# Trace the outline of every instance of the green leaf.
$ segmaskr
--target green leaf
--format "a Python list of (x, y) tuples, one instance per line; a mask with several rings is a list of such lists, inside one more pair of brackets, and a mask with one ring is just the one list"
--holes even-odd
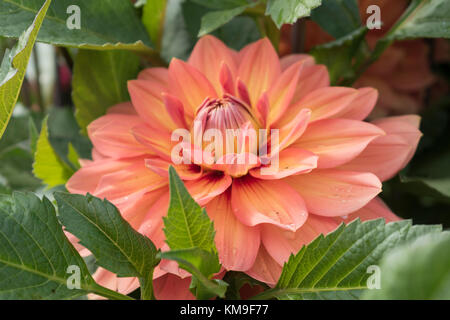
[(332, 36), (337, 39), (341, 38), (362, 27), (357, 0), (327, 0), (322, 3), (322, 5), (312, 11), (311, 15), (311, 19), (317, 23), (327, 32)]
[(170, 195), (170, 202), (167, 217), (163, 217), (164, 223), (164, 232), (166, 237), (166, 241), (172, 251), (161, 253), (161, 257), (177, 261), (180, 267), (193, 274), (191, 288), (198, 299), (208, 299), (218, 295), (224, 297), (226, 289), (226, 283), (210, 280), (214, 274), (220, 271), (221, 265), (220, 266), (218, 255), (214, 240), (215, 233), (213, 223), (209, 218), (205, 210), (200, 207), (190, 195), (172, 165), (169, 169)]
[(147, 30), (152, 41), (155, 45), (158, 52), (161, 48), (161, 43), (162, 39), (166, 8), (167, 0), (153, 0), (151, 1), (147, 1), (143, 8), (142, 20)]
[[(66, 238), (56, 217), (55, 210), (50, 201), (45, 197), (41, 200), (31, 193), (15, 193), (11, 196), (0, 196), (0, 299), (70, 299), (92, 292), (111, 298), (122, 299), (129, 298), (97, 285), (92, 278), (82, 258)], [(67, 283), (73, 283), (71, 277), (73, 271), (69, 271), (70, 266), (79, 268), (79, 288), (69, 289)]]
[(450, 243), (450, 232), (445, 232), (440, 234), (432, 234), (421, 237), (412, 243), (398, 248), (388, 254), (381, 262), (381, 289), (377, 290), (368, 290), (362, 298), (367, 299), (400, 300), (450, 300), (450, 257), (449, 253)]
[(311, 10), (321, 5), (322, 1), (320, 0), (285, 0), (281, 1), (277, 0), (268, 0), (267, 2), (266, 15), (270, 15), (272, 19), (279, 29), (284, 24), (291, 24), (295, 23), (298, 19), (309, 16), (311, 14)]
[(10, 120), (4, 135), (0, 141), (0, 184), (4, 187), (16, 190), (26, 190), (33, 191), (41, 186), (41, 182), (35, 178), (32, 172), (33, 154), (30, 147), (29, 138), (29, 132), (25, 129), (29, 123), (33, 122), (31, 115), (23, 115), (17, 116), (13, 115)]
[(359, 58), (359, 54), (362, 54), (362, 48), (364, 44), (364, 38), (367, 31), (366, 27), (361, 27), (361, 28), (340, 39), (318, 46), (314, 47), (310, 52), (319, 64), (325, 64), (328, 69), (330, 77), (330, 82), (334, 85), (341, 81), (354, 77), (357, 66), (360, 62), (360, 58), (355, 60), (355, 56)]
[(35, 160), (33, 164), (33, 172), (36, 177), (40, 179), (51, 188), (52, 187), (65, 184), (75, 171), (65, 163), (55, 151), (50, 143), (47, 126), (47, 117), (43, 122), (40, 135), (37, 142), (35, 156)]
[(83, 132), (86, 133), (86, 128), (89, 123), (101, 116), (105, 114), (108, 108), (120, 102), (129, 101), (129, 97), (127, 87), (127, 81), (136, 77), (139, 65), (139, 60), (137, 56), (130, 52), (122, 51), (104, 51), (80, 50), (77, 55), (74, 62), (73, 89), (72, 95), (76, 110), (75, 116)]
[[(55, 45), (101, 50), (118, 49), (124, 49), (142, 51), (151, 51), (152, 45), (143, 25), (136, 13), (131, 1), (104, 0), (100, 1), (84, 0), (59, 0), (53, 1), (43, 24), (37, 40)], [(0, 20), (0, 36), (17, 38), (19, 34), (18, 30), (24, 30), (37, 13), (43, 2), (42, 0), (0, 0), (0, 10), (2, 18)], [(73, 21), (69, 18), (76, 12), (72, 11), (67, 12), (70, 5), (77, 5), (80, 10), (80, 29), (69, 29), (66, 23)]]
[[(15, 47), (10, 51), (6, 52), (0, 67), (0, 139), (5, 130), (17, 100), (24, 77), (29, 58), (38, 33), (48, 8), (52, 0), (48, 0), (43, 4), (42, 0), (34, 13), (30, 18), (26, 25), (18, 25), (15, 20), (9, 20), (10, 13), (3, 10), (2, 5), (4, 1), (0, 2), (0, 16), (2, 16), (0, 25), (5, 24), (15, 29), (19, 40)], [(4, 35), (2, 27), (0, 27), (0, 34)], [(21, 33), (24, 29), (25, 32)]]
[(242, 6), (249, 4), (249, 1), (245, 0), (190, 0), (193, 2), (202, 6), (212, 9), (221, 10), (226, 9), (230, 9)]
[(80, 239), (80, 243), (91, 251), (96, 258), (98, 265), (123, 277), (138, 277), (141, 284), (141, 293), (145, 299), (153, 298), (152, 284), (153, 278), (153, 269), (160, 262), (156, 257), (157, 250), (150, 240), (136, 231), (123, 219), (115, 206), (106, 200), (102, 200), (91, 195), (86, 196), (57, 192), (55, 196), (59, 210), (59, 217), (66, 229)]
[(209, 33), (213, 31), (222, 26), (230, 21), (235, 17), (243, 13), (248, 6), (249, 5), (243, 6), (231, 9), (218, 11), (213, 11), (206, 14), (202, 17), (201, 22), (201, 26), (198, 35), (200, 37)]
[(205, 210), (200, 207), (190, 195), (186, 188), (173, 167), (169, 167), (170, 196), (170, 202), (167, 216), (163, 218), (164, 222), (164, 232), (166, 236), (166, 241), (171, 250), (194, 248), (196, 247), (208, 251), (216, 251), (214, 240), (215, 233), (213, 223), (209, 218)]
[(284, 266), (283, 270), (276, 287), (257, 296), (254, 298), (268, 298), (275, 297), (283, 299), (310, 299), (317, 298), (324, 294), (324, 298), (344, 298), (343, 293), (349, 298), (353, 296), (358, 297), (362, 290), (367, 289), (367, 280), (371, 274), (368, 270), (369, 266), (378, 264), (384, 253), (397, 246), (429, 233), (437, 233), (441, 231), (441, 227), (424, 225), (412, 226), (411, 221), (406, 220), (385, 224), (383, 219), (373, 220), (361, 223), (359, 219), (347, 225), (342, 224), (338, 229), (325, 236), (321, 235), (308, 245), (303, 247), (296, 255), (292, 255)]
[(211, 278), (215, 273), (219, 272), (221, 266), (217, 255), (199, 248), (191, 248), (187, 249), (179, 249), (160, 253), (161, 258), (177, 261), (180, 267), (193, 275), (193, 281), (190, 288), (195, 288), (195, 293), (198, 299), (203, 300), (212, 298), (216, 296), (224, 297), (228, 284), (223, 281), (212, 279)]
[(413, 0), (408, 9), (400, 20), (387, 35), (386, 40), (398, 40), (414, 38), (450, 38), (450, 26), (449, 22), (450, 10), (450, 2), (447, 0)]
[(231, 300), (241, 300), (242, 298), (240, 292), (241, 288), (246, 284), (250, 285), (252, 287), (259, 286), (265, 289), (270, 288), (264, 283), (252, 278), (243, 272), (230, 271), (226, 273), (223, 279), (229, 286), (226, 293), (226, 299)]

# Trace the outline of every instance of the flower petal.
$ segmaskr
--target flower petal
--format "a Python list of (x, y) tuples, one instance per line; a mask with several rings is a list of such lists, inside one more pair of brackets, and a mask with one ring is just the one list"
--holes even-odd
[(282, 270), (282, 266), (275, 261), (270, 255), (264, 247), (265, 246), (260, 246), (260, 248), (254, 264), (250, 269), (245, 272), (247, 274), (251, 277), (257, 280), (265, 283), (271, 286), (276, 284), (281, 274)]
[(178, 174), (182, 180), (196, 180), (203, 175), (203, 171), (202, 167), (193, 164), (189, 165), (182, 164), (176, 165), (168, 161), (156, 157), (152, 158), (145, 159), (145, 163), (146, 167), (163, 177), (168, 178), (169, 176), (168, 172), (171, 165), (173, 166)]
[(195, 115), (198, 108), (207, 97), (216, 98), (217, 94), (212, 85), (202, 73), (193, 66), (178, 59), (174, 58), (171, 62), (169, 68), (169, 74), (170, 92), (179, 98), (185, 107), (185, 113), (190, 116)]
[(107, 114), (91, 122), (87, 128), (89, 136), (96, 150), (102, 154), (114, 158), (124, 158), (136, 156), (144, 154), (152, 154), (151, 150), (137, 141), (131, 132), (132, 127), (143, 124), (143, 122), (139, 117), (130, 115), (118, 114)]
[(206, 208), (207, 213), (213, 221), (216, 232), (215, 237), (216, 246), (218, 250), (221, 264), (228, 270), (241, 271), (248, 270), (253, 264), (256, 258), (260, 244), (260, 235), (259, 228), (246, 226), (236, 219), (231, 206), (231, 192), (228, 191), (209, 202)]
[(246, 225), (250, 226), (254, 226), (265, 223), (273, 224), (285, 229), (295, 231), (306, 221), (308, 214), (303, 200), (296, 191), (284, 182), (277, 180), (268, 180), (264, 181), (248, 176), (238, 179), (234, 179), (232, 189), (232, 203), (233, 211), (239, 220)]
[(377, 219), (381, 218), (385, 219), (386, 223), (401, 220), (398, 216), (396, 216), (380, 198), (378, 196), (372, 200), (365, 206), (357, 211), (347, 216), (339, 217), (334, 218), (339, 222), (343, 221), (348, 224), (352, 221), (358, 218), (364, 221)]
[(378, 98), (378, 90), (371, 88), (362, 88), (358, 90), (358, 94), (354, 100), (348, 105), (346, 109), (342, 110), (339, 114), (335, 115), (336, 118), (342, 118), (358, 120), (363, 120), (371, 113), (377, 102)]
[(269, 40), (265, 38), (246, 46), (242, 51), (242, 56), (238, 70), (238, 77), (247, 85), (251, 103), (255, 105), (261, 95), (261, 94), (269, 89), (280, 75), (281, 71), (279, 60), (276, 52)]
[(376, 138), (385, 134), (383, 130), (374, 125), (361, 121), (342, 119), (323, 119), (315, 122), (309, 125), (303, 134), (292, 146), (307, 150), (319, 156), (318, 168), (331, 168), (336, 167), (350, 161), (362, 152), (366, 148), (368, 144)]
[(303, 149), (290, 147), (283, 150), (278, 154), (279, 158), (279, 162), (278, 165), (260, 167), (250, 170), (250, 173), (253, 177), (265, 180), (280, 179), (292, 175), (309, 172), (313, 169), (317, 167), (318, 156), (311, 152)]
[(225, 174), (221, 174), (216, 172), (212, 172), (194, 181), (187, 181), (185, 185), (187, 189), (196, 202), (201, 206), (203, 206), (217, 196), (221, 194), (226, 191), (232, 182), (231, 177)]
[(139, 73), (138, 78), (140, 80), (144, 80), (153, 81), (164, 87), (168, 87), (168, 79), (169, 77), (167, 68), (157, 67), (151, 67), (153, 68), (149, 68), (145, 69)]
[(189, 59), (188, 63), (204, 74), (214, 87), (217, 93), (223, 93), (222, 87), (219, 78), (223, 62), (227, 67), (233, 80), (237, 73), (237, 68), (235, 58), (235, 54), (221, 41), (215, 37), (210, 35), (206, 35), (199, 39), (193, 50)]
[(161, 300), (195, 300), (195, 296), (191, 293), (189, 289), (191, 281), (191, 278), (186, 278), (182, 279), (176, 275), (168, 273), (154, 280), (154, 292), (156, 299)]
[(172, 119), (167, 111), (166, 106), (164, 103), (162, 93), (168, 89), (153, 81), (147, 80), (132, 80), (128, 82), (128, 89), (133, 105), (140, 116), (146, 123), (157, 129), (171, 132), (172, 131), (177, 128), (176, 124)]
[(264, 246), (269, 254), (282, 266), (288, 259), (291, 254), (297, 254), (303, 245), (307, 245), (321, 234), (325, 235), (337, 228), (341, 222), (337, 222), (335, 218), (323, 217), (310, 214), (306, 222), (295, 232), (288, 231), (269, 224), (263, 225), (261, 229), (261, 235)]
[(303, 198), (310, 213), (319, 215), (332, 217), (345, 215), (360, 209), (381, 192), (381, 183), (376, 176), (370, 173), (365, 173), (346, 171), (331, 169), (317, 169), (308, 174), (288, 177), (283, 180), (289, 183)]

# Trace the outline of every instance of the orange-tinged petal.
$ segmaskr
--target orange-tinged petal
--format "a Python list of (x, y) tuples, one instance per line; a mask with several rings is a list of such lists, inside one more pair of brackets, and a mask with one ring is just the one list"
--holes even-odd
[[(123, 294), (128, 294), (135, 290), (139, 287), (139, 282), (137, 278), (127, 277), (119, 277), (115, 274), (103, 268), (99, 267), (93, 275), (95, 282), (111, 290), (116, 291)], [(93, 294), (88, 295), (89, 299), (106, 299), (102, 297), (94, 294)]]
[(402, 169), (407, 161), (408, 156), (413, 149), (402, 137), (395, 135), (388, 135), (378, 138), (368, 145), (366, 149), (359, 155), (351, 161), (341, 166), (339, 169), (363, 172), (370, 172), (374, 174), (382, 181), (386, 181), (396, 175), (398, 171)]
[(107, 114), (119, 114), (132, 115), (136, 116), (138, 114), (137, 113), (134, 107), (131, 102), (123, 102), (125, 103), (120, 103), (110, 107), (107, 111)]
[(213, 172), (193, 181), (189, 181), (185, 183), (186, 188), (194, 199), (199, 205), (203, 206), (210, 201), (215, 197), (221, 194), (226, 191), (233, 181), (229, 175)]
[(334, 218), (317, 216), (310, 214), (306, 222), (295, 232), (284, 230), (275, 226), (267, 224), (262, 226), (261, 231), (262, 242), (268, 253), (282, 266), (288, 259), (291, 254), (297, 254), (303, 245), (307, 245), (321, 234), (325, 235), (335, 230), (339, 225), (341, 223)]
[(233, 211), (239, 220), (246, 225), (250, 226), (254, 226), (265, 223), (273, 224), (285, 229), (295, 231), (306, 221), (308, 213), (307, 213), (304, 201), (296, 191), (284, 182), (277, 180), (268, 180), (264, 181), (248, 176), (238, 179), (234, 179), (232, 187), (232, 203)]
[(346, 171), (331, 169), (317, 169), (308, 174), (288, 177), (283, 180), (287, 182), (301, 195), (305, 202), (309, 212), (319, 215), (332, 217), (345, 215), (355, 211), (363, 207), (379, 193), (381, 192), (381, 183), (377, 177), (370, 173), (366, 173)]
[(237, 68), (234, 53), (221, 41), (215, 37), (210, 35), (207, 35), (199, 39), (192, 52), (188, 62), (203, 74), (211, 83), (214, 87), (217, 93), (223, 92), (220, 80), (220, 73), (223, 63), (227, 65), (229, 71), (232, 79), (237, 75)]
[(244, 48), (238, 71), (238, 76), (245, 84), (248, 89), (250, 100), (252, 104), (256, 104), (261, 94), (269, 89), (280, 75), (281, 69), (277, 53), (268, 39), (265, 38), (251, 44)]
[(182, 279), (176, 275), (169, 273), (154, 280), (154, 292), (156, 299), (161, 300), (195, 300), (195, 296), (190, 292), (189, 287), (191, 282), (191, 278), (186, 278)]
[(165, 235), (163, 229), (163, 219), (167, 214), (169, 206), (169, 202), (170, 196), (167, 188), (167, 193), (161, 195), (161, 196), (153, 205), (147, 213), (143, 220), (141, 225), (138, 230), (141, 233), (149, 238), (154, 244), (158, 248), (162, 248), (165, 244)]
[(330, 86), (330, 80), (328, 71), (325, 65), (313, 65), (311, 66), (305, 66), (302, 71), (298, 80), (297, 85), (292, 102), (296, 103), (302, 99), (308, 94), (318, 89)]
[(138, 192), (148, 192), (159, 188), (168, 184), (167, 179), (155, 173), (146, 167), (144, 159), (142, 159), (121, 170), (105, 175), (101, 178), (95, 191), (94, 195), (98, 197), (106, 198), (111, 201), (119, 198), (126, 197)]
[(250, 153), (241, 153), (237, 154), (233, 153), (231, 154), (227, 154), (218, 159), (216, 163), (210, 167), (213, 169), (222, 171), (226, 174), (235, 177), (239, 177), (247, 174), (250, 169), (260, 166), (260, 160), (256, 154)]
[(98, 185), (99, 182), (102, 177), (107, 174), (122, 170), (131, 164), (130, 160), (117, 160), (105, 159), (101, 160), (93, 161), (88, 164), (84, 166), (73, 174), (66, 184), (66, 187), (69, 192), (74, 193), (84, 194), (89, 193), (93, 194)]
[(378, 90), (371, 88), (362, 88), (358, 90), (358, 94), (354, 100), (348, 105), (346, 109), (343, 110), (338, 114), (333, 117), (342, 118), (360, 120), (364, 120), (372, 111), (375, 106), (378, 99)]
[(193, 66), (178, 59), (174, 58), (171, 62), (169, 68), (169, 84), (170, 92), (180, 99), (184, 106), (186, 114), (190, 116), (195, 115), (197, 110), (206, 98), (216, 98), (217, 94), (212, 85), (202, 73)]
[(283, 73), (268, 91), (268, 95), (269, 103), (270, 108), (268, 117), (267, 126), (275, 122), (283, 115), (285, 111), (288, 107), (294, 95), (300, 74), (304, 66), (303, 61), (299, 61), (291, 66), (286, 70)]
[(203, 175), (203, 170), (200, 166), (193, 164), (182, 164), (176, 165), (168, 161), (156, 157), (154, 158), (149, 158), (145, 160), (145, 163), (148, 168), (163, 177), (168, 178), (169, 176), (169, 167), (172, 165), (181, 179), (184, 180), (196, 180)]
[(315, 121), (323, 119), (330, 118), (334, 116), (343, 110), (355, 99), (358, 94), (357, 89), (342, 87), (325, 87), (313, 91), (308, 94), (299, 101), (289, 107), (277, 123), (280, 128), (284, 124), (290, 121), (303, 109), (310, 109), (312, 113), (310, 121)]
[(343, 221), (348, 224), (352, 221), (358, 218), (362, 221), (372, 220), (381, 218), (385, 219), (386, 223), (401, 220), (398, 216), (396, 216), (380, 198), (377, 197), (372, 200), (365, 206), (357, 211), (348, 215), (349, 216), (338, 217), (334, 218), (339, 222)]
[(139, 73), (138, 78), (140, 80), (146, 80), (155, 82), (164, 87), (168, 87), (169, 78), (168, 74), (168, 70), (165, 68), (160, 67), (156, 67), (154, 68), (149, 68), (145, 69)]
[(290, 55), (283, 56), (280, 60), (280, 62), (281, 70), (284, 71), (294, 64), (300, 61), (302, 61), (303, 62), (305, 66), (310, 66), (315, 65), (315, 61), (313, 57), (309, 55), (305, 54), (288, 54)]
[(341, 119), (323, 119), (315, 122), (309, 125), (303, 134), (292, 146), (308, 150), (319, 156), (318, 168), (331, 168), (339, 166), (351, 160), (361, 153), (366, 148), (368, 144), (376, 138), (385, 134), (383, 130), (376, 126), (365, 122), (353, 120)]
[(162, 92), (168, 89), (150, 80), (132, 80), (128, 82), (128, 88), (132, 102), (137, 112), (146, 123), (157, 129), (170, 132), (177, 128), (176, 124), (172, 119), (169, 114), (164, 103), (162, 93)]
[(313, 169), (317, 167), (318, 156), (311, 152), (300, 148), (288, 147), (290, 148), (285, 149), (278, 154), (279, 160), (278, 165), (261, 167), (250, 170), (250, 173), (253, 177), (265, 180), (280, 179), (292, 175), (308, 173)]
[(251, 277), (257, 280), (265, 283), (271, 286), (276, 284), (281, 274), (282, 270), (282, 266), (275, 261), (270, 255), (265, 248), (261, 245), (257, 256), (254, 265), (250, 269), (245, 272), (247, 274)]
[(406, 115), (394, 117), (384, 118), (374, 120), (372, 123), (383, 129), (388, 135), (397, 135), (401, 137), (406, 140), (411, 147), (411, 149), (405, 161), (404, 166), (410, 161), (414, 154), (416, 150), (422, 135), (419, 129), (421, 118), (417, 115)]
[(87, 128), (89, 136), (96, 150), (97, 150), (102, 154), (114, 158), (123, 158), (136, 156), (144, 154), (152, 154), (151, 150), (137, 141), (131, 132), (132, 127), (143, 124), (143, 122), (139, 117), (130, 115), (118, 114), (108, 114), (91, 122)]
[(131, 128), (131, 132), (134, 137), (137, 141), (162, 158), (170, 161), (171, 157), (172, 147), (178, 143), (170, 140), (172, 136), (170, 132), (158, 130), (152, 127), (147, 124), (141, 124)]
[(231, 194), (228, 190), (208, 203), (206, 210), (209, 216), (213, 221), (216, 232), (215, 237), (216, 246), (218, 250), (220, 261), (224, 268), (228, 270), (241, 271), (245, 271), (252, 267), (257, 255), (260, 244), (260, 232), (258, 227), (250, 227), (242, 224), (235, 216), (231, 207)]
[(285, 124), (275, 124), (272, 126), (276, 129), (279, 129), (279, 145), (278, 147), (272, 140), (271, 143), (272, 152), (277, 152), (289, 146), (302, 136), (306, 129), (310, 120), (311, 116), (311, 110), (307, 109), (303, 109), (291, 119), (291, 121)]

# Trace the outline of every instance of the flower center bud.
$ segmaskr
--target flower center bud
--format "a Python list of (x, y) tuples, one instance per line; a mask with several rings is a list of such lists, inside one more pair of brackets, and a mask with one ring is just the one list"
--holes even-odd
[(194, 137), (202, 141), (197, 140), (195, 144), (199, 146), (201, 145), (203, 150), (209, 152), (216, 161), (220, 159), (226, 154), (257, 153), (258, 139), (258, 125), (248, 108), (236, 98), (232, 96), (227, 95), (219, 99), (206, 99), (203, 103), (198, 112), (193, 125)]

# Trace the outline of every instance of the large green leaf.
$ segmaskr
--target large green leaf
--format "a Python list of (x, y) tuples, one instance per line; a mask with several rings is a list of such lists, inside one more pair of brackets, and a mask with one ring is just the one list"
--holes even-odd
[[(19, 40), (15, 47), (10, 51), (6, 52), (0, 67), (0, 139), (5, 130), (17, 100), (24, 77), (29, 58), (37, 36), (51, 0), (47, 0), (44, 4), (41, 0), (37, 7), (35, 13), (31, 15), (29, 20), (24, 25), (18, 25), (15, 20), (9, 20), (10, 12), (5, 12), (0, 4), (0, 25), (5, 24), (15, 29)], [(1, 32), (2, 28), (0, 28), (0, 35), (5, 35)], [(27, 31), (22, 33), (23, 29)]]
[(450, 300), (450, 256), (449, 252), (450, 244), (450, 232), (445, 232), (441, 234), (434, 234), (426, 235), (417, 239), (413, 243), (402, 246), (389, 253), (381, 262), (380, 266), (381, 274), (381, 288), (378, 290), (368, 290), (362, 298), (369, 299), (398, 300)]
[(33, 154), (31, 150), (29, 141), (30, 135), (26, 129), (29, 123), (33, 123), (31, 115), (23, 115), (17, 116), (13, 115), (11, 118), (4, 135), (0, 141), (0, 185), (16, 190), (24, 190), (35, 191), (42, 183), (32, 175)]
[(41, 130), (36, 146), (35, 159), (33, 165), (33, 172), (35, 176), (43, 181), (49, 188), (65, 184), (74, 172), (73, 168), (66, 164), (56, 152), (50, 143), (47, 125), (47, 117), (43, 122)]
[(138, 277), (141, 284), (141, 293), (144, 299), (153, 298), (152, 284), (154, 267), (160, 262), (156, 257), (157, 250), (150, 240), (136, 231), (123, 219), (115, 206), (106, 200), (102, 200), (91, 195), (86, 196), (59, 192), (54, 194), (59, 207), (59, 217), (66, 229), (80, 239), (80, 243), (90, 250), (96, 258), (98, 265), (123, 277)]
[(200, 207), (190, 195), (186, 188), (173, 167), (170, 167), (169, 171), (170, 191), (170, 203), (168, 213), (164, 220), (164, 230), (166, 237), (166, 241), (171, 250), (192, 248), (197, 247), (209, 251), (216, 251), (214, 240), (215, 233), (213, 223), (209, 218), (205, 210)]
[(386, 39), (393, 40), (397, 40), (411, 38), (450, 38), (450, 25), (449, 21), (450, 13), (450, 1), (446, 0), (413, 0), (408, 9), (399, 22), (388, 35)]
[(142, 20), (149, 34), (152, 41), (155, 45), (158, 52), (161, 48), (161, 45), (163, 33), (163, 29), (164, 25), (167, 0), (154, 0), (150, 1), (147, 1), (143, 8)]
[(266, 15), (270, 15), (279, 29), (284, 24), (291, 24), (296, 22), (300, 18), (309, 16), (311, 14), (311, 10), (321, 5), (322, 0), (285, 0), (281, 1), (277, 0), (267, 0)]
[(317, 23), (332, 36), (337, 39), (345, 36), (353, 32), (361, 27), (361, 21), (357, 0), (327, 0), (322, 3), (322, 5), (312, 11), (311, 15), (311, 19)]
[(129, 97), (127, 87), (127, 81), (136, 77), (139, 65), (139, 60), (137, 56), (130, 52), (124, 51), (102, 51), (80, 50), (75, 59), (73, 81), (72, 83), (73, 89), (72, 95), (76, 110), (75, 116), (83, 132), (86, 133), (86, 126), (95, 119), (105, 114), (108, 108), (120, 102), (128, 101)]
[(200, 207), (190, 195), (172, 165), (169, 169), (170, 193), (170, 202), (167, 217), (164, 217), (164, 232), (166, 237), (166, 241), (169, 246), (171, 251), (161, 253), (161, 257), (177, 261), (180, 267), (190, 272), (193, 276), (191, 287), (193, 291), (199, 299), (207, 299), (217, 295), (224, 297), (226, 289), (226, 284), (216, 280), (211, 280), (212, 276), (220, 271), (221, 265), (220, 266), (218, 255), (214, 240), (215, 233), (213, 223), (209, 218), (205, 210)]
[(310, 53), (313, 55), (317, 63), (324, 64), (327, 66), (330, 77), (330, 82), (334, 85), (341, 81), (353, 78), (358, 67), (361, 62), (364, 54), (364, 37), (367, 31), (366, 27), (362, 27), (339, 39), (313, 48)]
[[(125, 49), (151, 51), (152, 45), (143, 25), (137, 15), (131, 1), (113, 0), (94, 1), (90, 0), (59, 0), (53, 1), (43, 24), (37, 40), (56, 45), (102, 50), (107, 49)], [(19, 30), (25, 30), (42, 5), (43, 0), (0, 0), (0, 35), (8, 37), (19, 37)], [(77, 5), (80, 9), (80, 29), (68, 29), (66, 20), (74, 13), (67, 13), (70, 5)]]
[(358, 219), (347, 225), (342, 224), (339, 228), (326, 236), (321, 235), (308, 245), (303, 247), (296, 255), (292, 255), (284, 266), (279, 280), (275, 288), (262, 293), (257, 297), (262, 298), (276, 297), (283, 299), (312, 299), (323, 298), (330, 299), (358, 297), (363, 289), (367, 289), (367, 280), (371, 274), (367, 271), (369, 266), (378, 264), (384, 253), (396, 246), (428, 233), (437, 233), (441, 230), (441, 226), (412, 226), (411, 221), (407, 220), (385, 224), (383, 218), (362, 223)]
[(201, 22), (201, 26), (198, 35), (200, 37), (209, 33), (215, 30), (224, 25), (230, 21), (235, 17), (243, 13), (249, 5), (245, 5), (247, 6), (243, 6), (226, 10), (214, 11), (209, 12), (202, 17)]
[[(69, 299), (92, 292), (111, 298), (122, 299), (129, 298), (97, 285), (93, 280), (82, 258), (66, 238), (56, 217), (55, 209), (49, 200), (45, 196), (42, 200), (30, 193), (14, 193), (12, 197), (8, 196), (0, 196), (0, 299)], [(69, 267), (79, 271), (79, 288), (70, 289), (67, 285), (71, 280), (72, 271)]]

